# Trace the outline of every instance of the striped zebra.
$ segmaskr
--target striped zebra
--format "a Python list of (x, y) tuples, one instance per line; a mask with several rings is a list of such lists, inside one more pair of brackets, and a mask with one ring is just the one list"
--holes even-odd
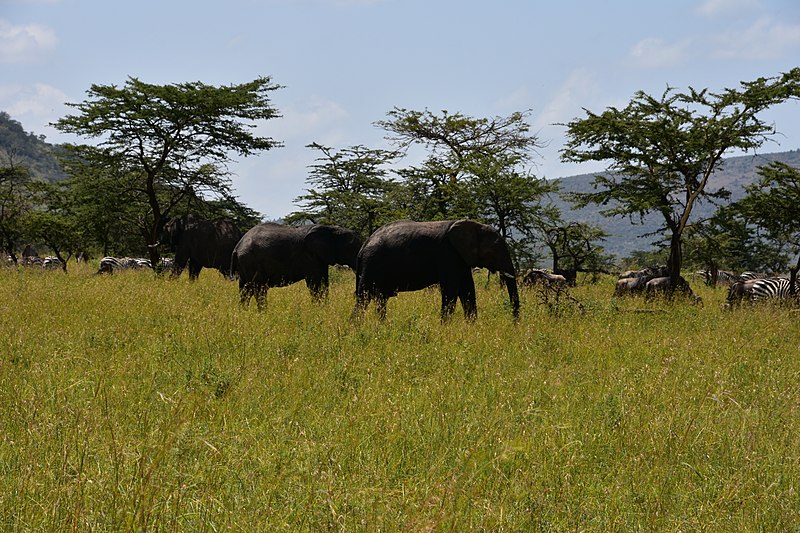
[(132, 258), (128, 257), (118, 258), (107, 256), (100, 259), (100, 266), (97, 274), (106, 273), (111, 274), (115, 271), (126, 270), (135, 270), (147, 268), (152, 269), (153, 268), (149, 259), (141, 258)]
[[(730, 307), (735, 306), (744, 301), (748, 301), (752, 303), (774, 301), (783, 301), (792, 297), (790, 289), (790, 283), (788, 279), (780, 277), (773, 277), (769, 278), (761, 278), (739, 281), (730, 287), (726, 300), (726, 305)], [(800, 291), (800, 284), (795, 281), (795, 299)]]
[[(722, 285), (729, 286), (740, 280), (741, 277), (732, 272), (723, 270), (718, 270), (717, 272), (716, 285)], [(696, 272), (703, 277), (706, 285), (712, 285), (712, 271), (707, 269)]]
[(765, 279), (775, 277), (772, 275), (767, 273), (761, 272), (746, 271), (741, 273), (738, 277), (740, 281), (748, 281), (760, 279)]
[(41, 264), (42, 268), (51, 270), (54, 269), (62, 269), (62, 263), (57, 257), (53, 256), (46, 256), (43, 260)]
[[(790, 282), (787, 278), (774, 277), (755, 280), (752, 287), (751, 296), (751, 300), (754, 302), (769, 300), (784, 300), (791, 297)], [(795, 281), (795, 297), (800, 287)]]

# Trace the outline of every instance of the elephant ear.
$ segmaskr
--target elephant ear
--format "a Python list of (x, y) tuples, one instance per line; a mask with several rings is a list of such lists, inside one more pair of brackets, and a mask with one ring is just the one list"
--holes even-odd
[(304, 243), (307, 250), (320, 259), (324, 264), (331, 265), (335, 264), (336, 260), (335, 245), (331, 227), (323, 225), (315, 225), (309, 230), (304, 239)]
[(460, 220), (453, 223), (446, 232), (446, 239), (456, 250), (468, 266), (473, 267), (478, 266), (479, 256), (479, 237), (480, 225), (474, 221), (468, 220)]

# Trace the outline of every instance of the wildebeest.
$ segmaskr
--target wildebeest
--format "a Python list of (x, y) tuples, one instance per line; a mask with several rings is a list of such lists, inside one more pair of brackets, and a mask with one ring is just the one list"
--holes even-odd
[(552, 273), (542, 269), (528, 269), (523, 275), (522, 280), (522, 284), (528, 286), (534, 286), (541, 283), (550, 286), (567, 286), (567, 279), (562, 275)]
[(649, 280), (645, 286), (645, 293), (647, 297), (652, 298), (658, 296), (666, 296), (671, 297), (675, 295), (683, 296), (691, 299), (695, 303), (702, 303), (701, 299), (693, 293), (687, 281), (681, 276), (679, 276), (675, 285), (672, 285), (670, 276), (663, 276)]
[(646, 267), (640, 270), (630, 270), (622, 272), (618, 277), (618, 279), (623, 279), (643, 277), (649, 277), (650, 279), (660, 277), (667, 276), (668, 274), (666, 267)]
[(647, 283), (652, 279), (652, 276), (644, 275), (642, 276), (638, 276), (622, 278), (617, 280), (614, 293), (615, 296), (621, 296), (643, 294)]

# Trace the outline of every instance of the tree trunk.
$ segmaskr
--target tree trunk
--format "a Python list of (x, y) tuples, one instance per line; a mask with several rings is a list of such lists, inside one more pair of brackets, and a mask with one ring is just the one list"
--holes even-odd
[(798, 259), (794, 267), (790, 268), (790, 277), (789, 294), (794, 297), (798, 296), (797, 295), (796, 284), (798, 271), (800, 271), (800, 256), (798, 256)]
[(671, 293), (680, 278), (682, 263), (682, 254), (680, 234), (677, 232), (673, 232), (670, 241), (670, 253), (667, 266), (670, 279), (670, 286), (668, 290)]
[(709, 275), (706, 282), (710, 287), (716, 287), (718, 280), (719, 275), (719, 271), (718, 266), (715, 261), (711, 260), (708, 266)]
[(155, 179), (158, 172), (150, 170), (147, 177), (146, 184), (146, 192), (148, 200), (153, 216), (153, 223), (148, 235), (145, 235), (149, 259), (155, 272), (160, 272), (160, 256), (158, 248), (159, 233), (163, 225), (161, 207), (159, 203), (155, 188)]

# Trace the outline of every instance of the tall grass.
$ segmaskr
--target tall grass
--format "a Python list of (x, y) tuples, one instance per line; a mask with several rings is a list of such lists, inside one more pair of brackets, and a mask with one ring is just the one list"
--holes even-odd
[(438, 292), (405, 293), (390, 301), (387, 323), (379, 323), (371, 310), (360, 325), (348, 321), (353, 301), (353, 274), (336, 273), (327, 304), (313, 305), (304, 284), (269, 291), (266, 312), (238, 308), (236, 284), (205, 270), (198, 281), (157, 279), (145, 271), (93, 277), (90, 269), (71, 266), (70, 273), (0, 270), (0, 527), (3, 531), (174, 530), (213, 531), (426, 530), (790, 530), (800, 526), (800, 327), (794, 310), (764, 308), (723, 311), (724, 291), (698, 287), (706, 305), (612, 299), (613, 279), (573, 290), (584, 309), (564, 300), (557, 308), (542, 305), (536, 291), (523, 291), (522, 320), (514, 325), (502, 289), (477, 277), (479, 320), (468, 324), (458, 312), (449, 324), (440, 325)]

